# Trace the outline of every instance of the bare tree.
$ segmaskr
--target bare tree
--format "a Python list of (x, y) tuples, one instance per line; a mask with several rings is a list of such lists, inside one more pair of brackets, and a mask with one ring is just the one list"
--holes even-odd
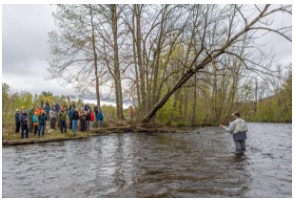
[[(165, 94), (144, 117), (142, 121), (144, 123), (148, 122), (155, 114), (166, 102), (172, 94), (181, 88), (194, 74), (210, 65), (215, 60), (222, 57), (224, 55), (230, 55), (239, 58), (243, 65), (247, 68), (249, 64), (254, 62), (242, 57), (233, 52), (241, 47), (241, 38), (247, 33), (252, 31), (263, 30), (276, 33), (291, 41), (290, 31), (292, 27), (284, 27), (276, 29), (263, 21), (269, 16), (279, 12), (291, 13), (291, 6), (282, 6), (278, 8), (270, 9), (271, 5), (266, 5), (262, 7), (255, 6), (254, 8), (256, 9), (254, 18), (247, 16), (242, 7), (237, 8), (236, 6), (225, 6), (224, 8), (220, 8), (220, 6), (208, 5), (204, 16), (205, 20), (201, 22), (202, 28), (198, 28), (199, 35), (202, 35), (201, 44), (196, 51), (196, 55), (187, 67), (186, 71), (172, 89)], [(227, 19), (226, 13), (233, 9), (238, 11), (233, 13), (235, 13), (235, 23), (230, 23), (230, 26), (219, 27), (222, 22)], [(237, 23), (242, 19), (244, 24)], [(247, 40), (252, 40), (252, 38), (248, 36)], [(235, 24), (235, 26), (231, 26), (231, 24)], [(216, 31), (220, 29), (222, 31)]]
[(56, 25), (58, 29), (49, 33), (49, 40), (51, 51), (54, 56), (54, 58), (49, 61), (50, 66), (48, 70), (51, 75), (51, 78), (55, 78), (64, 80), (68, 83), (72, 83), (78, 91), (82, 93), (92, 93), (91, 88), (92, 82), (95, 81), (95, 92), (97, 100), (97, 104), (100, 105), (99, 81), (98, 76), (98, 69), (96, 47), (96, 37), (94, 27), (92, 6), (86, 5), (57, 5), (57, 10), (53, 14)]

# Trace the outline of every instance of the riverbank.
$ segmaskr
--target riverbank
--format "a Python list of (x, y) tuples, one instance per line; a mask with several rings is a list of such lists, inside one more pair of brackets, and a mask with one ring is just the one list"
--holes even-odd
[(67, 133), (62, 134), (59, 130), (50, 129), (45, 131), (44, 137), (39, 137), (33, 134), (29, 134), (29, 138), (21, 139), (20, 133), (13, 133), (13, 130), (2, 128), (2, 146), (24, 145), (29, 144), (43, 143), (60, 141), (82, 139), (95, 136), (99, 136), (106, 135), (114, 133), (124, 133), (128, 132), (139, 133), (182, 133), (187, 131), (182, 130), (172, 127), (161, 126), (153, 124), (153, 125), (144, 126), (121, 124), (122, 125), (104, 127), (102, 128), (95, 128), (86, 132), (81, 132), (79, 131), (74, 134), (71, 129), (68, 129)]

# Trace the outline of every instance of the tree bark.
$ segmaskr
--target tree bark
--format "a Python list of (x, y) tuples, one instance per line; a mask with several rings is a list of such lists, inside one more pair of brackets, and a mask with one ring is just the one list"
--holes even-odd
[(114, 69), (115, 87), (116, 99), (117, 115), (118, 119), (120, 119), (124, 120), (123, 104), (122, 91), (120, 71), (118, 45), (118, 28), (117, 21), (118, 23), (117, 9), (117, 5), (110, 5), (112, 20), (112, 25), (113, 39), (114, 59)]
[(93, 12), (92, 7), (93, 6), (89, 5), (90, 11), (91, 24), (92, 32), (92, 43), (94, 58), (95, 80), (96, 89), (96, 93), (97, 105), (100, 110), (100, 99), (99, 82), (98, 70), (97, 57), (96, 48), (95, 41), (96, 43), (94, 29), (93, 16)]

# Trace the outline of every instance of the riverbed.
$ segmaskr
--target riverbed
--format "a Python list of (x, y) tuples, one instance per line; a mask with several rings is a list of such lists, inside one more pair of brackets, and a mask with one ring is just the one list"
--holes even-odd
[(2, 197), (23, 198), (35, 197), (66, 198), (79, 197), (84, 198), (111, 197), (124, 198), (133, 197), (184, 197), (188, 198), (215, 197), (292, 197), (292, 124), (260, 123), (249, 123), (246, 143), (247, 151), (244, 156), (237, 156), (233, 153), (235, 148), (232, 136), (217, 127), (207, 127), (193, 129), (187, 133), (166, 133), (156, 134), (134, 133), (114, 134), (89, 138), (80, 140), (53, 142), (41, 144), (13, 146), (2, 148)]

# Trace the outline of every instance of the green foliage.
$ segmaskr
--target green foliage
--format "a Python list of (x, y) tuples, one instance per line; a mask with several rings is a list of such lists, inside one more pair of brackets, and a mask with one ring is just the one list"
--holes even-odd
[(113, 106), (108, 105), (104, 105), (100, 107), (102, 108), (101, 109), (104, 114), (104, 120), (111, 119), (117, 119), (117, 117), (116, 108)]
[[(232, 110), (227, 103), (228, 94), (224, 92), (220, 91), (217, 94), (216, 104), (214, 108), (220, 112), (220, 122), (227, 122), (231, 119), (229, 114), (234, 110), (238, 110), (247, 121), (266, 122), (292, 122), (292, 75), (290, 74), (283, 85), (276, 94), (266, 98), (258, 100), (256, 112), (255, 111), (255, 103), (252, 97), (250, 98), (254, 91), (249, 84), (245, 84), (242, 90), (245, 97), (241, 98), (240, 102), (236, 102)], [(2, 83), (2, 122), (3, 126), (14, 126), (14, 117), (15, 109), (19, 109), (23, 106), (27, 108), (27, 110), (32, 106), (37, 107), (41, 101), (46, 102), (48, 101), (51, 107), (55, 103), (59, 103), (59, 105), (66, 105), (69, 107), (72, 103), (69, 97), (63, 96), (55, 96), (50, 92), (44, 92), (40, 95), (33, 95), (27, 91), (12, 92), (10, 87), (7, 83)], [(167, 102), (158, 112), (155, 119), (156, 123), (178, 126), (190, 126), (193, 114), (193, 92), (192, 88), (181, 88), (179, 92), (171, 97)], [(196, 106), (196, 126), (207, 125), (215, 125), (213, 113), (211, 105), (212, 96), (210, 96), (210, 90), (204, 84), (200, 84), (202, 92), (198, 92)], [(117, 111), (114, 106), (104, 105), (101, 107), (106, 119), (115, 120), (117, 119)], [(83, 101), (79, 100), (78, 102), (74, 102), (77, 108), (83, 106)], [(124, 116), (129, 116), (128, 108), (124, 112)], [(162, 90), (163, 94), (167, 88)], [(89, 105), (93, 108), (95, 105)]]

